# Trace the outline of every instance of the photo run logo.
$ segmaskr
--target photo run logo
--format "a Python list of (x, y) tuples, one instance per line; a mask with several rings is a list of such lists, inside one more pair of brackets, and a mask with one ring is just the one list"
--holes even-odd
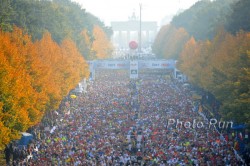
[(229, 129), (233, 127), (233, 122), (231, 121), (218, 121), (218, 120), (213, 118), (207, 121), (198, 121), (197, 119), (193, 119), (193, 121), (184, 121), (177, 119), (168, 119), (167, 122), (167, 128), (171, 128), (188, 129), (203, 129), (207, 128), (211, 129), (214, 128), (225, 129)]

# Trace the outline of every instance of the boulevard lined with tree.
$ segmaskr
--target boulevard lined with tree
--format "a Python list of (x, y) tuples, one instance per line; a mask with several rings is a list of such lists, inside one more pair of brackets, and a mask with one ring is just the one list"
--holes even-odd
[(166, 25), (161, 28), (157, 36), (153, 45), (153, 50), (159, 58), (172, 58), (178, 61), (177, 66), (184, 74), (188, 76), (188, 80), (194, 85), (208, 92), (212, 93), (221, 104), (220, 113), (223, 119), (232, 120), (239, 124), (250, 124), (250, 67), (250, 30), (249, 23), (250, 17), (249, 10), (250, 4), (248, 0), (226, 0), (208, 1), (204, 0), (196, 3), (190, 9), (186, 10), (173, 18), (170, 25)]
[(52, 1), (46, 0), (37, 1), (29, 0), (0, 0), (0, 93), (0, 151), (12, 140), (20, 139), (20, 132), (28, 131), (27, 129), (39, 123), (45, 114), (49, 112), (58, 109), (60, 103), (69, 93), (73, 89), (77, 86), (80, 81), (89, 76), (89, 69), (86, 60), (107, 58), (110, 54), (112, 47), (110, 40), (109, 40), (112, 33), (111, 29), (107, 27), (97, 18), (83, 9), (76, 3), (66, 0), (56, 0)]
[[(112, 33), (111, 28), (106, 26), (97, 18), (83, 9), (76, 3), (66, 0), (41, 0), (37, 1), (31, 0), (0, 0), (0, 130), (0, 152), (9, 143), (20, 138), (20, 133), (40, 123), (43, 116), (58, 109), (61, 102), (82, 79), (89, 77), (89, 68), (86, 60), (105, 59), (111, 55), (112, 47), (110, 40)], [(232, 120), (237, 123), (250, 124), (250, 68), (250, 31), (249, 22), (250, 18), (249, 9), (250, 5), (249, 0), (218, 0), (214, 1), (204, 0), (198, 2), (189, 9), (175, 16), (170, 24), (162, 27), (155, 40), (152, 49), (158, 58), (171, 59), (177, 60), (177, 66), (189, 79), (190, 83), (214, 95), (221, 105), (219, 112), (222, 116), (222, 120)]]

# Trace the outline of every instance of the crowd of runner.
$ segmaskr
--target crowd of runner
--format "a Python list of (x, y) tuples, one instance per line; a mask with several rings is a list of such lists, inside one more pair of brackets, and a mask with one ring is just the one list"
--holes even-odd
[[(168, 166), (166, 165), (193, 166), (242, 165), (241, 160), (238, 158), (233, 149), (233, 142), (230, 140), (225, 141), (223, 135), (218, 133), (213, 127), (209, 127), (208, 123), (194, 107), (191, 95), (190, 90), (169, 79), (157, 76), (145, 77), (133, 81), (129, 80), (128, 75), (125, 71), (119, 71), (115, 73), (107, 71), (99, 71), (96, 80), (90, 83), (87, 94), (78, 95), (76, 99), (70, 99), (62, 103), (59, 110), (45, 116), (42, 122), (33, 128), (32, 132), (35, 138), (25, 149), (13, 148), (13, 165), (58, 165), (62, 166), (66, 165), (79, 166), (106, 166), (147, 165)], [(204, 126), (187, 126), (190, 124), (184, 122), (193, 122), (194, 120), (202, 122)]]

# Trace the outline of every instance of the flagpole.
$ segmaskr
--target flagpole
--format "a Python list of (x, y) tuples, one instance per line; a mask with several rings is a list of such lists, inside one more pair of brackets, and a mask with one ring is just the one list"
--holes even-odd
[(141, 52), (141, 14), (142, 4), (141, 3), (139, 4), (140, 8), (140, 18), (139, 23), (140, 21), (139, 26), (139, 55)]

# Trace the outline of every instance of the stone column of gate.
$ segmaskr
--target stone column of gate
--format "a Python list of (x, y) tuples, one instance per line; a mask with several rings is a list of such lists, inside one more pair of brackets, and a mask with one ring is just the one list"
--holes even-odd
[(127, 31), (127, 40), (126, 38), (127, 44), (129, 44), (130, 40), (130, 31)]
[(152, 38), (152, 41), (154, 41), (157, 33), (156, 29), (154, 32), (153, 30), (153, 34), (154, 38)]
[(119, 32), (118, 38), (119, 46), (120, 48), (122, 45), (122, 31), (119, 30), (118, 32)]
[(112, 34), (111, 39), (112, 43), (115, 43), (115, 35), (114, 35), (116, 32), (117, 31), (113, 31), (113, 35)]
[(146, 33), (146, 43), (148, 43), (150, 41), (149, 30), (147, 30)]

